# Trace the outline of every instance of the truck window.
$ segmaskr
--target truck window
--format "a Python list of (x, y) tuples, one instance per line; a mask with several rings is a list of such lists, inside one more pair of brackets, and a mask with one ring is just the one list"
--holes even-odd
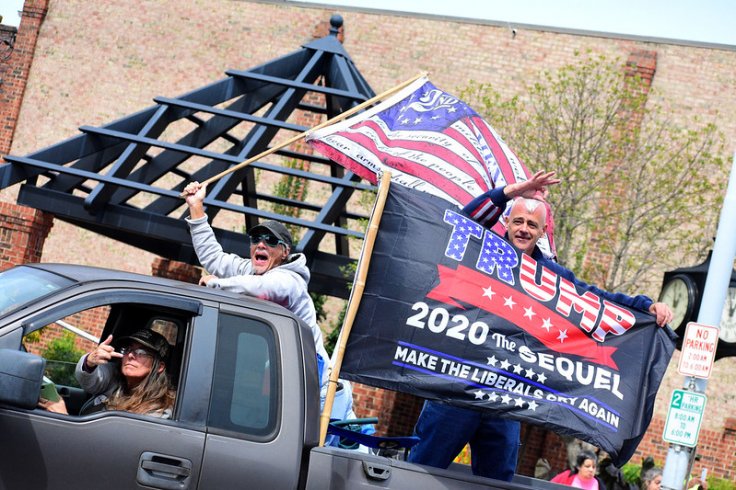
[(44, 357), (47, 361), (45, 375), (51, 379), (57, 385), (80, 388), (75, 378), (74, 373), (77, 362), (82, 355), (95, 348), (99, 340), (99, 336), (110, 312), (109, 306), (102, 306), (81, 311), (57, 320), (23, 337), (23, 346), (25, 350)]
[(271, 327), (259, 320), (223, 314), (220, 318), (213, 390), (210, 406), (208, 425), (212, 428), (216, 428), (249, 436), (259, 440), (266, 438), (275, 433), (278, 420), (278, 382), (275, 342), (275, 336)]
[[(88, 295), (62, 303), (27, 322), (22, 348), (46, 358), (45, 385), (53, 384), (54, 390), (47, 389), (54, 398), (57, 394), (63, 398), (65, 413), (72, 415), (86, 415), (106, 408), (105, 399), (113, 393), (117, 379), (116, 373), (121, 373), (121, 362), (116, 359), (107, 364), (115, 372), (103, 381), (88, 378), (87, 386), (78, 382), (75, 373), (77, 362), (83, 355), (96, 349), (99, 342), (113, 334), (112, 346), (119, 352), (125, 337), (139, 330), (150, 330), (162, 335), (169, 345), (166, 368), (173, 392), (177, 391), (186, 329), (193, 312), (180, 310), (164, 304), (168, 297), (131, 291), (115, 291), (114, 296), (120, 302), (109, 302), (111, 293), (105, 291), (100, 294)], [(119, 410), (145, 414), (145, 404)], [(171, 413), (173, 406), (166, 409), (167, 416), (176, 417)], [(137, 301), (124, 301), (131, 298)]]

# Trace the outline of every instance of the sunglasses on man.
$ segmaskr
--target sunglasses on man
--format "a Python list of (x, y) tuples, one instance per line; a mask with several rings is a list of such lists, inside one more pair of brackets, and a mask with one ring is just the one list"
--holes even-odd
[(255, 236), (249, 236), (252, 245), (256, 245), (261, 242), (263, 242), (268, 246), (272, 248), (280, 244), (284, 244), (286, 247), (286, 243), (282, 240), (273, 235), (269, 234), (262, 234)]

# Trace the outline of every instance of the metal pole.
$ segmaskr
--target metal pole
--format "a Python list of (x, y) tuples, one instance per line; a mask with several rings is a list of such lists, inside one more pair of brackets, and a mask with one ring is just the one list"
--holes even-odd
[[(714, 245), (713, 252), (707, 275), (697, 322), (701, 324), (720, 327), (721, 316), (732, 273), (734, 259), (736, 255), (736, 220), (733, 216), (736, 205), (736, 154), (735, 152), (726, 194), (720, 215), (718, 228)], [(670, 490), (682, 490), (690, 468), (690, 460), (696, 449), (670, 443), (663, 473), (662, 488)], [(691, 377), (684, 377), (684, 389), (701, 393), (705, 393), (708, 380)]]

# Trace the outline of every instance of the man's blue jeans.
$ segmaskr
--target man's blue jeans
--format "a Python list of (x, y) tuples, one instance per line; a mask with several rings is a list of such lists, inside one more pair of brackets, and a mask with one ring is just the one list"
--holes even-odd
[(520, 425), (517, 421), (499, 418), (486, 412), (457, 407), (433, 401), (426, 401), (415, 428), (415, 434), (421, 438), (420, 443), (411, 449), (408, 461), (446, 469), (468, 442), (471, 448), (471, 462), (473, 474), (500, 480), (511, 481), (515, 471), (519, 447)]

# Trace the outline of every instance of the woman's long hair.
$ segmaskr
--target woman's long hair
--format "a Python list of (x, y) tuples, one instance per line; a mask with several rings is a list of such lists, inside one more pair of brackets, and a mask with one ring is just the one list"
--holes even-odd
[(149, 373), (146, 379), (133, 388), (129, 389), (125, 377), (118, 371), (120, 379), (120, 386), (106, 402), (107, 410), (121, 410), (139, 414), (162, 413), (168, 409), (172, 409), (175, 401), (175, 392), (164, 364), (164, 369), (159, 373), (159, 367), (163, 362), (158, 354), (154, 354), (154, 359)]

